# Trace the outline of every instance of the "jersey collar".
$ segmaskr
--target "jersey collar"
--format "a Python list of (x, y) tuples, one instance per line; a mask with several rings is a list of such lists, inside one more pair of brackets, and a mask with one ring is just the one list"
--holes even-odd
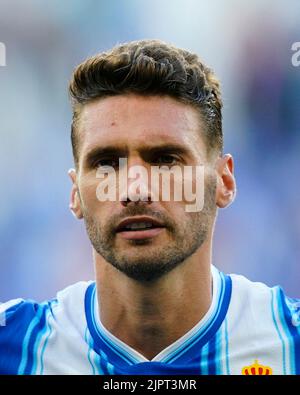
[(175, 363), (180, 364), (185, 363), (200, 354), (202, 348), (215, 334), (221, 325), (227, 313), (231, 295), (231, 278), (225, 275), (212, 265), (213, 294), (211, 306), (202, 319), (190, 330), (184, 335), (159, 353), (150, 361), (141, 354), (115, 336), (104, 327), (99, 318), (99, 312), (95, 282), (91, 283), (87, 289), (85, 297), (85, 309), (88, 328), (91, 334), (94, 343), (93, 348), (98, 354), (113, 365), (118, 366), (131, 365), (146, 362), (155, 362), (171, 364)]

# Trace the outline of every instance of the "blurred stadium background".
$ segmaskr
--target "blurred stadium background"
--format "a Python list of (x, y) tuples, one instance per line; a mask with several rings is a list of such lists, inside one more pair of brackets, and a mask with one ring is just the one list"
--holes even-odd
[(66, 172), (72, 165), (70, 141), (70, 126), (71, 114), (67, 93), (67, 84), (73, 68), (86, 57), (110, 47), (117, 43), (142, 38), (158, 38), (196, 52), (219, 76), (223, 86), (225, 151), (234, 154), (238, 193), (235, 203), (226, 210), (220, 210), (216, 229), (213, 263), (225, 272), (244, 274), (252, 280), (262, 281), (272, 286), (280, 283), (290, 296), (300, 296), (300, 67), (292, 67), (292, 42), (300, 41), (300, 13), (299, 0), (257, 0), (249, 2), (234, 0), (213, 0), (209, 1), (189, 0), (112, 0), (108, 1), (92, 0), (0, 0), (0, 41), (6, 44), (7, 66), (0, 68), (0, 202), (0, 302), (17, 297), (30, 297), (39, 301), (54, 296), (57, 291), (74, 282), (94, 278), (91, 250), (82, 222), (75, 221), (68, 208), (70, 182)]

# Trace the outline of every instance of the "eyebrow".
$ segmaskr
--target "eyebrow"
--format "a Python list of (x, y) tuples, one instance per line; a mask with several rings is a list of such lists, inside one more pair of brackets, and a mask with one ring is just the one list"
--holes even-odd
[(104, 147), (97, 147), (90, 150), (86, 155), (84, 159), (84, 163), (87, 165), (90, 165), (94, 163), (96, 159), (106, 156), (117, 156), (121, 157), (126, 156), (127, 152), (127, 150), (123, 148), (114, 146), (108, 146)]
[[(111, 145), (109, 146), (101, 147), (101, 146), (91, 149), (86, 155), (84, 159), (84, 163), (88, 166), (93, 164), (96, 160), (102, 157), (109, 156), (122, 157), (126, 157), (128, 154), (128, 148), (123, 146), (117, 147), (119, 146)], [(146, 158), (152, 155), (162, 153), (175, 153), (183, 155), (191, 155), (191, 150), (179, 144), (173, 143), (166, 143), (162, 144), (148, 147), (144, 147), (138, 150), (142, 156), (142, 157)]]

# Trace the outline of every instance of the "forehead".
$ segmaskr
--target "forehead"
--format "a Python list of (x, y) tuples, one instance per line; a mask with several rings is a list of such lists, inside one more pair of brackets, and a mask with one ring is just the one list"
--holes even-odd
[(83, 106), (82, 112), (80, 117), (79, 128), (81, 150), (81, 156), (84, 156), (90, 150), (99, 146), (112, 145), (122, 146), (134, 150), (144, 146), (154, 147), (159, 144), (170, 143), (180, 144), (193, 149), (204, 150), (203, 140), (201, 137), (201, 132), (203, 128), (199, 113), (192, 106), (187, 105), (167, 96), (141, 96), (140, 95), (121, 95), (104, 98), (91, 102)]

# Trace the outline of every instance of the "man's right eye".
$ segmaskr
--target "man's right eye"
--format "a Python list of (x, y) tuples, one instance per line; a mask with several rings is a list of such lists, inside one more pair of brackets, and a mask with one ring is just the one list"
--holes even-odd
[(111, 158), (107, 158), (105, 159), (101, 159), (96, 161), (94, 165), (98, 168), (101, 167), (112, 166), (110, 167), (117, 168), (119, 165), (119, 161), (120, 160)]

